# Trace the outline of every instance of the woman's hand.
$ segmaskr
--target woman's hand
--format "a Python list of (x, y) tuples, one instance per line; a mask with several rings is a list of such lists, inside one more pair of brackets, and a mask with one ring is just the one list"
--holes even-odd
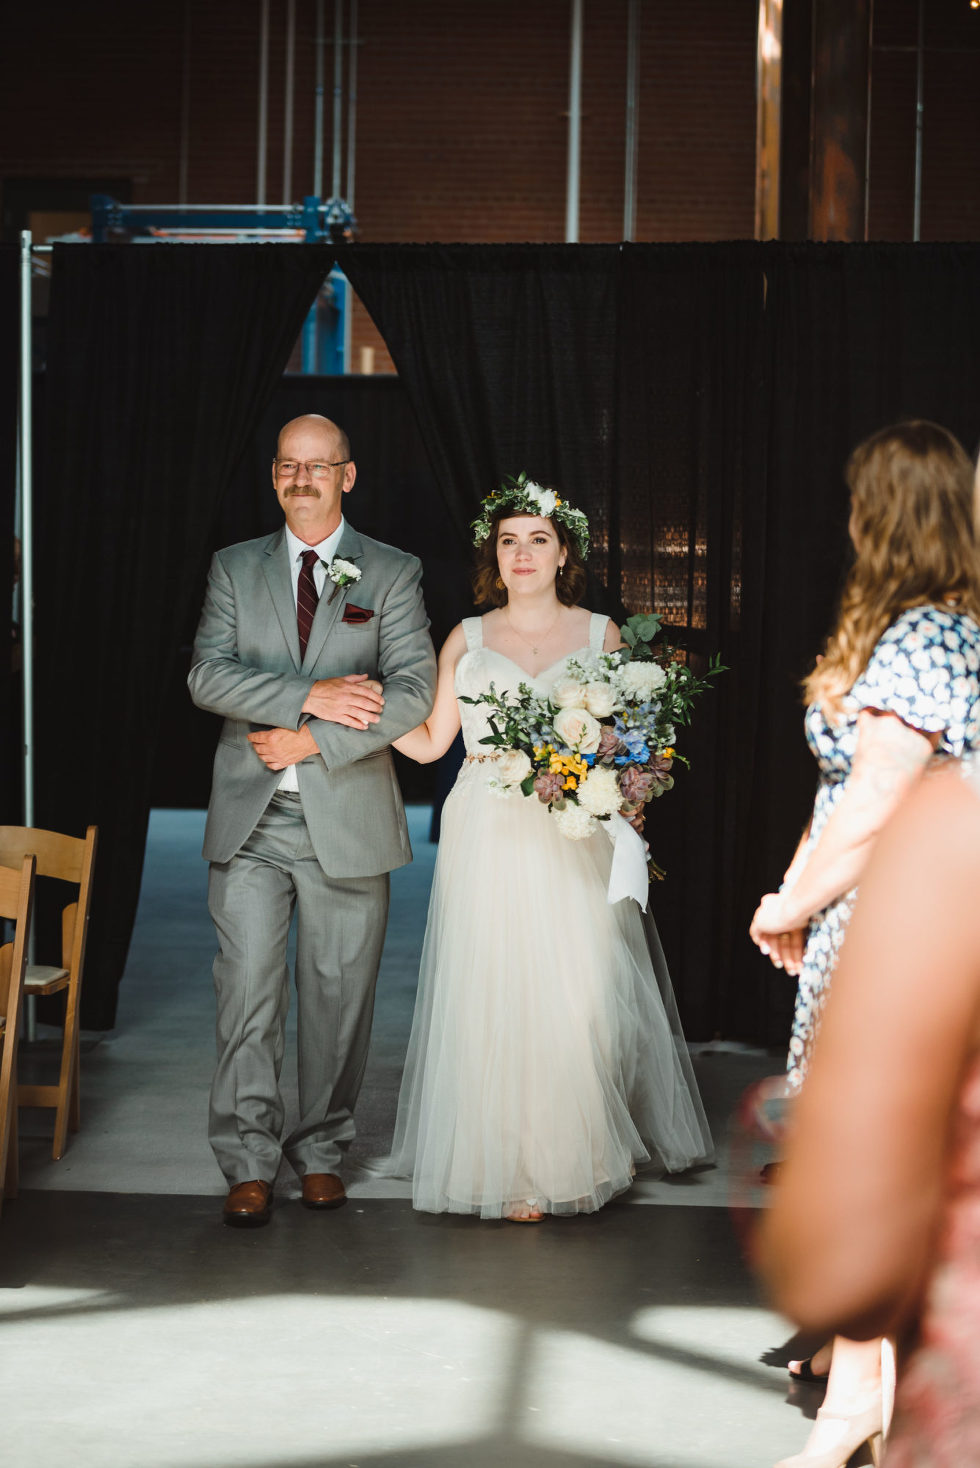
[(784, 969), (792, 976), (798, 976), (802, 968), (806, 934), (806, 927), (793, 926), (793, 919), (787, 911), (787, 903), (782, 894), (771, 893), (764, 896), (757, 909), (750, 926), (750, 937), (764, 956), (769, 956), (775, 968)]

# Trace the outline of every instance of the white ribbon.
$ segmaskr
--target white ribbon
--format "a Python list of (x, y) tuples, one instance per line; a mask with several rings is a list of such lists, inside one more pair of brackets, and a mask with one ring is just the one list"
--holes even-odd
[(609, 905), (631, 896), (645, 912), (647, 908), (649, 886), (645, 846), (642, 838), (623, 816), (617, 813), (601, 824), (614, 848), (607, 893)]

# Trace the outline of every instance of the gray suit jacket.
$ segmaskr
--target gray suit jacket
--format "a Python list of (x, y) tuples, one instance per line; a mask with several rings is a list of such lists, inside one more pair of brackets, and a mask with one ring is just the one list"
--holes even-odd
[[(360, 567), (362, 579), (340, 589), (327, 580), (318, 605), (305, 657), (300, 659), (296, 612), (284, 530), (224, 549), (213, 556), (188, 682), (195, 705), (225, 717), (216, 753), (203, 853), (211, 861), (228, 861), (247, 840), (282, 778), (265, 766), (247, 740), (248, 733), (263, 725), (299, 729), (307, 720), (320, 752), (296, 767), (302, 805), (318, 861), (329, 876), (368, 876), (391, 870), (411, 860), (411, 849), (389, 744), (425, 719), (433, 705), (436, 665), (420, 588), (421, 566), (417, 558), (359, 534), (347, 524), (336, 554)], [(306, 716), (300, 712), (315, 679), (366, 671), (383, 682), (385, 705), (380, 722), (363, 731)], [(367, 620), (344, 622), (350, 606), (374, 613)]]

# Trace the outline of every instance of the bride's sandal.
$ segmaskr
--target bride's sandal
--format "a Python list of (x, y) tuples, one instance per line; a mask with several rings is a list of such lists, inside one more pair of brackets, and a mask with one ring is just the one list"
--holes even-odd
[(522, 1202), (512, 1203), (507, 1211), (501, 1216), (507, 1221), (518, 1223), (539, 1223), (543, 1221), (544, 1215), (537, 1203), (537, 1199), (529, 1199)]

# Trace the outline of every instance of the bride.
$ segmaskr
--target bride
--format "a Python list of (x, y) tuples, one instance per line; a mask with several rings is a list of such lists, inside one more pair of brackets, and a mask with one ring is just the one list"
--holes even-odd
[(639, 908), (629, 898), (612, 905), (607, 898), (612, 848), (604, 833), (570, 841), (538, 799), (490, 790), (486, 712), (473, 700), (490, 691), (515, 691), (522, 682), (547, 695), (571, 659), (621, 645), (613, 623), (576, 605), (584, 589), (588, 531), (586, 517), (549, 491), (523, 480), (488, 497), (474, 526), (478, 553), (474, 584), (477, 601), (494, 609), (454, 627), (441, 652), (435, 706), (427, 721), (395, 742), (396, 749), (422, 763), (444, 755), (462, 724), (467, 756), (444, 809), (414, 1016), (388, 1172), (412, 1178), (415, 1207), (537, 1223), (543, 1215), (593, 1211), (630, 1186), (637, 1167), (653, 1159), (661, 1170), (679, 1171), (711, 1155), (711, 1140), (682, 1037), (672, 1033), (673, 1002), (667, 974), (655, 975)]

